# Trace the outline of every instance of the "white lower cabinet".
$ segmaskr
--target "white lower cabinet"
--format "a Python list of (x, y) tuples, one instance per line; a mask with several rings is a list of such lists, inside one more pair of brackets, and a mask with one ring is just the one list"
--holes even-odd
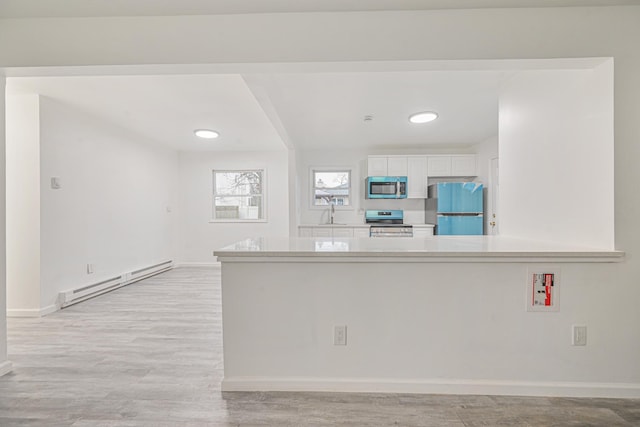
[(332, 228), (328, 227), (317, 227), (313, 228), (313, 237), (332, 237)]
[(299, 228), (299, 234), (298, 232), (299, 237), (313, 237), (313, 227), (301, 226)]
[(324, 226), (300, 226), (298, 235), (301, 237), (337, 237), (341, 238), (360, 237), (369, 237), (369, 226), (360, 226), (348, 227), (342, 226), (338, 227)]
[(415, 226), (414, 224), (413, 229), (413, 237), (416, 238), (423, 238), (427, 237), (435, 235), (434, 234), (434, 227), (432, 226)]
[(342, 227), (338, 228), (332, 228), (332, 237), (353, 237), (353, 228), (349, 228)]
[[(299, 237), (316, 237), (339, 238), (348, 238), (352, 237), (357, 238), (366, 238), (370, 237), (370, 233), (369, 226), (346, 226), (333, 227), (326, 225), (324, 226), (321, 225), (317, 226), (299, 226)], [(418, 224), (413, 226), (413, 238), (420, 238), (433, 236), (434, 232), (434, 227), (431, 225)]]
[(359, 238), (360, 238), (370, 237), (370, 231), (368, 226), (366, 227), (361, 227), (355, 228), (353, 229), (353, 233), (354, 237)]

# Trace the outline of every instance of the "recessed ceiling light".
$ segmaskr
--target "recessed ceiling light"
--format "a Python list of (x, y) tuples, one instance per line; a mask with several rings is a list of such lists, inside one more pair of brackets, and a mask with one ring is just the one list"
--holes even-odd
[(413, 114), (409, 117), (409, 122), (418, 124), (430, 122), (434, 120), (438, 117), (438, 114), (434, 112), (421, 112)]
[(219, 136), (219, 132), (213, 130), (205, 129), (198, 129), (194, 131), (195, 135), (201, 138), (207, 139), (211, 139), (218, 138)]

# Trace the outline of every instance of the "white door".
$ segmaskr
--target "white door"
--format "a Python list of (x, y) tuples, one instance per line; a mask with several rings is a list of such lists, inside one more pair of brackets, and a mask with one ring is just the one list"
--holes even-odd
[(498, 199), (499, 191), (499, 173), (498, 158), (492, 158), (490, 162), (489, 193), (488, 191), (488, 227), (487, 234), (492, 235), (498, 235), (499, 233), (498, 215), (499, 197)]

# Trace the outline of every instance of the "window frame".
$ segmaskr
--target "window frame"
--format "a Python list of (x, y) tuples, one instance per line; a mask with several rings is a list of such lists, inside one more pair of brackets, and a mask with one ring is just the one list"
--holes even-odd
[(314, 200), (315, 202), (315, 173), (347, 172), (349, 177), (348, 196), (350, 203), (349, 205), (344, 205), (334, 204), (335, 210), (355, 210), (354, 188), (352, 179), (354, 175), (352, 167), (324, 166), (315, 166), (309, 168), (309, 203), (310, 209), (321, 210), (326, 210), (330, 206), (315, 205)]
[[(212, 186), (211, 193), (211, 216), (209, 222), (212, 223), (264, 223), (268, 222), (267, 199), (267, 173), (266, 168), (243, 168), (241, 169), (212, 169), (211, 182)], [(216, 206), (216, 197), (224, 196), (237, 197), (245, 197), (256, 196), (260, 194), (262, 218), (255, 219), (215, 218)], [(261, 193), (236, 195), (234, 194), (220, 194), (216, 193), (216, 173), (241, 173), (243, 172), (260, 172), (261, 176)]]

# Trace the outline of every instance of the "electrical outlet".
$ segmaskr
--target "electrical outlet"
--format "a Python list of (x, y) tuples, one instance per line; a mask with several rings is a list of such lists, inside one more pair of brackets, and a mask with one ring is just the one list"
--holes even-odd
[(345, 325), (341, 326), (335, 326), (334, 329), (334, 345), (343, 345), (343, 346), (347, 344), (347, 327), (348, 326)]
[(587, 325), (573, 325), (572, 330), (572, 346), (586, 346), (587, 342)]
[(92, 264), (87, 264), (87, 274), (93, 274), (94, 270), (94, 265)]

